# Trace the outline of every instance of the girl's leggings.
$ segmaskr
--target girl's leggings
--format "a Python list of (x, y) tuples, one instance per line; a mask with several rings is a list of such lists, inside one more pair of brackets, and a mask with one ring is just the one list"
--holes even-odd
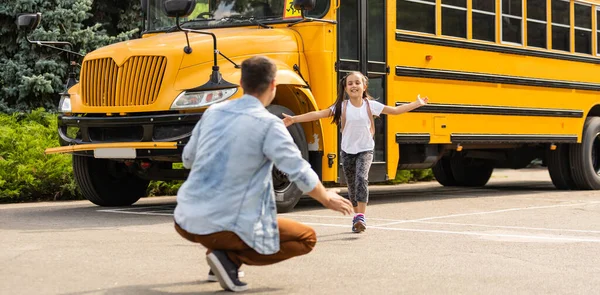
[(356, 154), (348, 154), (341, 150), (341, 158), (344, 172), (347, 183), (349, 198), (355, 208), (358, 204), (358, 202), (368, 203), (369, 192), (368, 189), (368, 175), (373, 159), (373, 151), (367, 151)]

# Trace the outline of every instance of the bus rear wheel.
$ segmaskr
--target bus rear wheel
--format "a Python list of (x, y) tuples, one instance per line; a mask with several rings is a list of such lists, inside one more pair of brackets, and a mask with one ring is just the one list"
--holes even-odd
[(571, 169), (574, 182), (578, 189), (585, 190), (596, 190), (600, 189), (600, 117), (590, 117), (586, 119), (582, 136), (582, 142), (579, 144), (573, 144), (569, 150)]
[(73, 155), (73, 167), (75, 179), (78, 186), (86, 199), (95, 204), (101, 206), (127, 206), (136, 202), (142, 197), (146, 196), (146, 192), (149, 184), (149, 180), (144, 180), (129, 172), (124, 164), (118, 162), (105, 159), (98, 159), (91, 157)]
[(476, 187), (484, 186), (490, 179), (494, 169), (493, 162), (489, 160), (472, 158), (466, 158), (460, 154), (456, 154), (451, 157), (450, 165), (453, 176), (459, 186)]
[[(291, 211), (296, 206), (303, 194), (301, 190), (292, 182), (288, 178), (286, 174), (277, 169), (277, 167), (273, 167), (272, 177), (274, 190), (277, 202), (276, 203), (278, 213), (283, 213)], [(301, 153), (303, 158), (308, 161), (308, 146), (303, 128), (300, 124), (293, 124), (288, 127), (288, 130)], [(282, 112), (291, 116), (295, 115), (291, 110), (279, 105), (270, 105), (267, 109), (269, 112), (283, 119)]]
[(576, 189), (576, 185), (573, 179), (571, 171), (570, 162), (570, 158), (569, 154), (570, 146), (567, 144), (558, 144), (555, 150), (548, 150), (546, 154), (546, 160), (549, 174), (551, 178), (552, 182), (557, 189), (564, 190), (569, 190)]

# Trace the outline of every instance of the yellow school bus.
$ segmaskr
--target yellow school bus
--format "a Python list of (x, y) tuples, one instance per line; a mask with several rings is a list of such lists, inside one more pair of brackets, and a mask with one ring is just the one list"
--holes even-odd
[[(269, 0), (142, 0), (145, 23), (142, 38), (99, 48), (83, 57), (78, 81), (63, 94), (60, 103), (59, 131), (61, 147), (47, 149), (47, 153), (72, 153), (76, 181), (87, 199), (100, 206), (130, 205), (145, 195), (148, 182), (155, 179), (185, 179), (188, 171), (174, 168), (194, 126), (209, 105), (241, 96), (239, 64), (252, 55), (266, 55), (277, 62), (277, 96), (268, 110), (281, 117), (281, 113), (298, 114), (330, 107), (336, 99), (338, 80), (349, 71), (360, 71), (369, 77), (369, 92), (381, 103), (392, 106), (413, 101), (420, 94), (430, 97), (430, 104), (403, 115), (377, 118), (374, 160), (369, 177), (371, 184), (395, 178), (397, 170), (433, 168), (437, 181), (446, 186), (484, 186), (495, 168), (526, 168), (533, 160), (541, 159), (547, 166), (553, 182), (558, 189), (599, 189), (600, 79), (594, 72), (600, 64), (598, 7), (594, 1), (532, 0)], [(345, 183), (339, 160), (339, 128), (329, 120), (290, 125), (289, 130), (303, 155), (326, 184)], [(274, 188), (279, 211), (291, 211), (302, 194), (278, 169), (273, 170)], [(39, 21), (39, 16), (30, 14), (19, 17), (19, 26), (31, 28)]]

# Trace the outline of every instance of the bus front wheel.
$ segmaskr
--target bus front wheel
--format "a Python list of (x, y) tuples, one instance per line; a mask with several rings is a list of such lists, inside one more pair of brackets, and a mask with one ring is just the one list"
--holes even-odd
[(144, 180), (127, 171), (126, 166), (122, 163), (105, 159), (98, 159), (91, 157), (73, 155), (73, 169), (76, 183), (86, 199), (99, 206), (127, 206), (136, 202), (142, 197), (146, 196), (146, 192), (149, 184), (149, 180)]
[[(283, 213), (291, 211), (297, 204), (302, 196), (302, 191), (292, 182), (288, 178), (286, 174), (278, 170), (277, 167), (273, 167), (272, 177), (274, 190), (277, 202), (276, 203), (278, 213)], [(300, 124), (292, 124), (287, 128), (300, 151), (303, 158), (308, 161), (308, 146), (303, 128)], [(291, 110), (279, 105), (270, 105), (267, 110), (278, 117), (283, 118), (282, 112), (292, 116), (295, 115)]]
[(582, 136), (582, 140), (580, 144), (573, 144), (569, 150), (571, 166), (571, 172), (575, 183), (578, 189), (585, 190), (600, 190), (600, 117), (588, 117), (585, 122)]

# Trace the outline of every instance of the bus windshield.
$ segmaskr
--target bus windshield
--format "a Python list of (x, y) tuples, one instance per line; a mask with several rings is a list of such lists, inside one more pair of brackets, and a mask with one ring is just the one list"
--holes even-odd
[[(196, 0), (196, 5), (194, 10), (187, 18), (180, 18), (180, 23), (184, 28), (195, 29), (201, 29), (230, 26), (245, 26), (250, 24), (279, 22), (286, 21), (290, 18), (299, 18), (300, 12), (292, 8), (292, 0)], [(175, 25), (175, 19), (167, 17), (162, 10), (162, 2), (165, 0), (150, 0), (147, 15), (146, 31), (166, 31), (172, 29)], [(310, 11), (306, 16), (317, 17), (322, 17), (326, 12), (329, 7), (329, 0), (319, 0), (314, 10)]]

